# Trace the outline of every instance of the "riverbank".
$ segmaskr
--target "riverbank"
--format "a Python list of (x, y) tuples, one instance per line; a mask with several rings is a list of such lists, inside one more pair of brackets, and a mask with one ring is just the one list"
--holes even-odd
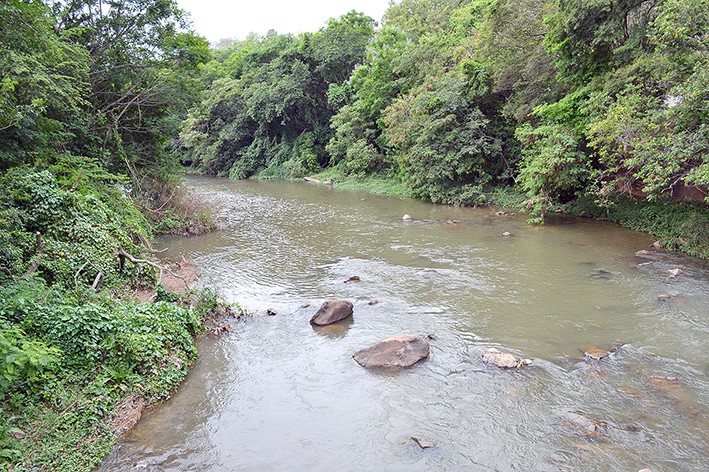
[[(196, 280), (195, 266), (184, 262), (165, 270), (162, 282), (150, 288), (140, 284), (111, 294), (87, 298), (81, 304), (56, 293), (36, 281), (25, 280), (4, 286), (0, 292), (3, 317), (22, 318), (24, 330), (11, 333), (24, 340), (24, 351), (33, 348), (31, 353), (17, 352), (15, 388), (6, 396), (0, 431), (0, 448), (5, 467), (14, 471), (44, 470), (61, 471), (88, 471), (97, 466), (111, 450), (117, 438), (137, 423), (146, 409), (170, 397), (183, 380), (198, 356), (194, 338), (203, 334), (220, 334), (229, 330), (229, 320), (241, 317), (240, 310), (220, 302), (215, 291), (191, 288)], [(41, 341), (29, 336), (37, 327), (46, 331)], [(10, 341), (7, 330), (3, 330), (1, 339), (5, 344)]]
[(95, 174), (67, 178), (61, 170), (19, 165), (0, 176), (0, 366), (0, 470), (25, 470), (80, 471), (93, 469), (111, 449), (117, 434), (139, 419), (141, 408), (170, 397), (198, 356), (193, 338), (204, 331), (221, 332), (216, 319), (237, 314), (220, 302), (215, 290), (195, 290), (196, 268), (185, 261), (174, 263), (158, 259), (150, 241), (155, 232), (203, 232), (213, 227), (207, 207), (191, 197), (176, 183), (155, 190), (168, 196), (154, 199), (148, 187), (143, 188), (142, 198), (132, 197), (125, 187), (115, 184), (123, 180), (92, 168)]
[[(705, 205), (680, 202), (668, 203), (660, 201), (639, 201), (624, 197), (619, 197), (605, 205), (600, 205), (589, 198), (556, 205), (551, 210), (574, 216), (612, 222), (632, 230), (647, 233), (658, 239), (659, 245), (666, 250), (682, 252), (695, 257), (709, 260), (709, 206)], [(344, 176), (335, 169), (328, 169), (309, 177), (322, 181), (331, 181), (333, 188), (339, 189), (368, 191), (372, 193), (407, 198), (415, 198), (405, 184), (393, 177), (381, 175), (368, 175), (364, 177)], [(512, 187), (504, 187), (485, 192), (483, 200), (488, 204), (524, 212), (525, 196)]]

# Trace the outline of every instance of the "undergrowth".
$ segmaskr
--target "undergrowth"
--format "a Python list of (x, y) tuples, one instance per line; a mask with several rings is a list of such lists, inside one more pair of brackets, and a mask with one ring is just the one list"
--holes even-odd
[(0, 396), (0, 468), (19, 471), (41, 470), (72, 471), (91, 470), (104, 458), (114, 444), (113, 409), (120, 400), (130, 394), (140, 396), (148, 403), (167, 399), (185, 377), (189, 367), (197, 358), (194, 336), (202, 331), (205, 321), (219, 309), (221, 315), (234, 314), (230, 307), (220, 303), (215, 293), (208, 290), (192, 291), (180, 296), (163, 292), (155, 302), (118, 301), (105, 295), (93, 295), (80, 305), (71, 297), (49, 290), (39, 278), (12, 280), (3, 279), (0, 294)]

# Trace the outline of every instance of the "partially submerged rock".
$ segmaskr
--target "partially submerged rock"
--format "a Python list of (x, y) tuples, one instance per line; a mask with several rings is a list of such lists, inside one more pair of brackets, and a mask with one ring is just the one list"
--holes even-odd
[(345, 279), (344, 283), (353, 282), (357, 282), (361, 281), (360, 276), (354, 275), (352, 276), (350, 276), (346, 281)]
[(313, 325), (322, 326), (332, 324), (353, 315), (353, 305), (351, 302), (343, 300), (330, 300), (323, 303), (323, 304), (311, 319), (310, 322)]
[(610, 352), (595, 345), (591, 345), (589, 346), (582, 347), (578, 349), (583, 353), (585, 358), (588, 358), (594, 360), (599, 361), (608, 356)]
[(649, 382), (652, 387), (664, 393), (671, 392), (683, 386), (683, 382), (679, 378), (670, 376), (653, 375), (649, 378)]
[(671, 278), (675, 278), (680, 276), (683, 274), (683, 270), (679, 268), (675, 268), (666, 271), (667, 276)]
[(609, 280), (612, 278), (613, 274), (612, 272), (602, 269), (597, 269), (595, 270), (589, 274), (589, 277), (602, 280)]
[(502, 233), (501, 236), (505, 238), (509, 238), (512, 237), (512, 233), (508, 231), (506, 231)]
[(657, 260), (662, 260), (666, 258), (661, 254), (660, 254), (655, 251), (644, 250), (640, 250), (635, 253), (635, 256), (648, 259)]
[(611, 354), (621, 349), (624, 344), (616, 341), (611, 343), (610, 348), (606, 350), (596, 345), (585, 346), (578, 349), (584, 354), (584, 359), (589, 360), (599, 361), (607, 357)]
[(515, 356), (509, 353), (504, 353), (495, 348), (490, 348), (482, 354), (483, 362), (493, 365), (502, 369), (512, 369), (514, 368), (519, 369), (533, 364), (533, 361), (529, 359), (523, 359)]
[(598, 437), (606, 433), (608, 428), (606, 423), (595, 418), (589, 417), (578, 411), (569, 411), (562, 416), (562, 421), (567, 427), (590, 437)]
[(433, 439), (425, 436), (413, 435), (409, 438), (417, 443), (421, 449), (425, 449), (437, 447), (437, 442)]
[(374, 345), (368, 347), (357, 352), (353, 356), (354, 360), (362, 366), (367, 368), (386, 367), (408, 367), (427, 357), (430, 351), (429, 343), (424, 337), (411, 335), (401, 335), (388, 338)]
[(413, 218), (408, 214), (404, 214), (402, 218), (402, 220), (407, 221), (411, 221)]
[(640, 392), (635, 389), (631, 387), (619, 387), (615, 389), (619, 393), (627, 397), (634, 398), (639, 398), (640, 396)]

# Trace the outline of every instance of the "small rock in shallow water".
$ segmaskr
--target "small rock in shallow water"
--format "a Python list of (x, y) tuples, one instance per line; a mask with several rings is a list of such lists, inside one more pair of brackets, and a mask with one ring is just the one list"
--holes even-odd
[(423, 449), (425, 449), (437, 447), (437, 442), (430, 438), (423, 436), (414, 435), (409, 438), (414, 441)]
[(678, 268), (674, 268), (674, 269), (667, 270), (665, 273), (671, 278), (674, 278), (682, 275), (683, 273), (682, 269)]
[(361, 280), (359, 276), (355, 275), (351, 276), (343, 283), (353, 282), (357, 282)]
[(402, 220), (407, 221), (409, 221), (413, 219), (409, 214), (404, 214), (402, 218)]
[(612, 272), (602, 269), (597, 269), (591, 273), (590, 276), (592, 278), (604, 280), (610, 280), (612, 277)]
[(276, 316), (277, 314), (277, 312), (271, 308), (269, 308), (266, 310), (266, 314), (269, 316)]
[(334, 323), (350, 316), (353, 314), (353, 305), (351, 302), (342, 300), (330, 300), (323, 303), (323, 304), (311, 319), (310, 323), (314, 325), (322, 326)]
[(667, 260), (666, 256), (662, 255), (662, 254), (655, 251), (641, 250), (640, 250), (635, 253), (635, 256), (648, 259), (657, 260)]
[(381, 302), (378, 300), (375, 299), (371, 300), (367, 303), (369, 306), (373, 306), (378, 304)]
[(652, 375), (649, 380), (651, 385), (657, 389), (665, 391), (673, 389), (678, 387), (682, 385), (682, 381), (676, 377), (666, 376)]
[(483, 362), (493, 365), (502, 369), (522, 368), (533, 364), (533, 361), (529, 359), (522, 359), (508, 353), (504, 353), (494, 348), (490, 348), (482, 354)]
[(508, 238), (512, 236), (512, 233), (507, 231), (501, 234), (502, 237), (507, 238)]
[(299, 306), (301, 307), (299, 308), (303, 309), (307, 308), (311, 305), (308, 303), (306, 303)]
[(587, 436), (594, 437), (600, 436), (607, 431), (607, 424), (597, 419), (589, 417), (577, 411), (569, 411), (563, 415), (562, 419), (566, 426), (578, 431)]
[(619, 387), (615, 390), (619, 393), (625, 396), (632, 398), (636, 398), (640, 397), (640, 393), (636, 390), (630, 387)]

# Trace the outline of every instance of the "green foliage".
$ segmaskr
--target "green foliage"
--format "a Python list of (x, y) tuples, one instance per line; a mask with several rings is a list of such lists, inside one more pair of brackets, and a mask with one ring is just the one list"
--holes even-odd
[(199, 333), (205, 318), (228, 314), (231, 308), (222, 304), (213, 290), (198, 291), (179, 296), (158, 290), (160, 301), (150, 303), (122, 302), (94, 295), (78, 301), (65, 292), (50, 291), (38, 278), (7, 283), (0, 288), (0, 439), (0, 467), (10, 465), (21, 471), (43, 466), (52, 470), (91, 470), (108, 452), (113, 442), (113, 434), (108, 425), (114, 405), (127, 394), (139, 395), (151, 402), (167, 398), (185, 377), (188, 367), (197, 357), (193, 336)]
[(554, 201), (561, 199), (568, 201), (573, 198), (592, 174), (589, 160), (586, 154), (579, 150), (579, 145), (572, 131), (562, 125), (547, 125), (534, 128), (529, 125), (517, 129), (517, 138), (522, 142), (523, 148), (519, 171), (518, 184), (526, 193), (528, 197), (526, 204), (533, 216), (541, 219), (533, 222), (543, 222), (544, 212), (548, 210)]
[[(101, 183), (119, 180), (86, 160), (69, 159), (67, 163), (76, 164), (75, 168), (63, 167), (64, 171), (55, 173), (28, 167), (15, 167), (0, 177), (0, 204), (6, 217), (0, 225), (3, 231), (0, 237), (0, 264), (9, 274), (19, 275), (34, 263), (35, 269), (46, 281), (75, 289), (77, 283), (91, 285), (97, 273), (102, 272), (108, 283), (122, 277), (118, 270), (116, 252), (119, 246), (130, 251), (136, 250), (136, 242), (148, 236), (150, 231), (145, 219), (119, 188)], [(36, 232), (40, 232), (41, 248), (36, 245)], [(75, 278), (82, 265), (84, 270)]]
[(59, 365), (61, 359), (60, 350), (55, 347), (50, 347), (42, 342), (27, 336), (21, 328), (0, 316), (0, 401), (8, 400), (17, 407), (24, 395), (36, 394), (42, 383), (46, 382)]
[(502, 145), (479, 106), (479, 97), (486, 95), (485, 85), (481, 83), (479, 74), (466, 75), (453, 72), (442, 79), (430, 80), (397, 101), (385, 111), (385, 119), (387, 138), (397, 151), (397, 160), (405, 177), (417, 195), (435, 202), (466, 204), (481, 204), (482, 186), (501, 174)]
[(327, 164), (329, 159), (324, 150), (330, 134), (328, 124), (333, 112), (332, 106), (347, 100), (347, 86), (343, 84), (354, 65), (362, 60), (367, 42), (372, 34), (374, 21), (359, 13), (351, 12), (337, 19), (331, 19), (326, 26), (316, 33), (296, 36), (272, 34), (262, 38), (253, 36), (243, 42), (236, 43), (223, 60), (223, 66), (229, 77), (215, 80), (185, 121), (181, 135), (186, 149), (185, 159), (200, 170), (239, 179), (247, 178), (263, 170), (262, 176), (299, 176)]

